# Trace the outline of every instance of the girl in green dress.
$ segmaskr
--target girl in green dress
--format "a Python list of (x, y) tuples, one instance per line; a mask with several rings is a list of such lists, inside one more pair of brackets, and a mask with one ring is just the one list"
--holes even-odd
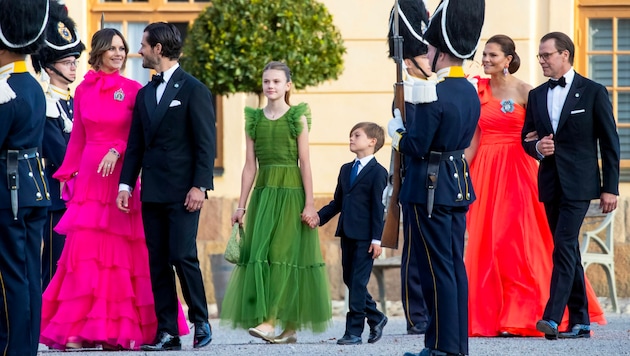
[[(221, 319), (235, 327), (248, 328), (251, 335), (271, 343), (295, 343), (297, 339), (296, 331), (307, 327), (316, 332), (324, 331), (330, 322), (332, 314), (326, 267), (321, 254), (318, 233), (315, 228), (319, 220), (314, 204), (308, 137), (311, 121), (310, 111), (306, 103), (290, 106), (289, 99), (291, 81), (289, 68), (282, 62), (270, 62), (263, 70), (263, 91), (268, 100), (264, 109), (245, 108), (246, 159), (242, 174), (240, 199), (238, 207), (232, 217), (232, 223), (243, 224), (244, 216), (247, 211), (247, 221), (239, 260), (229, 281), (222, 306)], [(276, 335), (276, 325), (284, 330), (280, 335)], [(251, 198), (246, 211), (245, 206), (251, 190)]]

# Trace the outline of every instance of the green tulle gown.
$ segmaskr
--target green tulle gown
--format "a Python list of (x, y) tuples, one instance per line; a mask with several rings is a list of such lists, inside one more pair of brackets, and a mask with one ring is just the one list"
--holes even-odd
[(222, 304), (221, 319), (235, 327), (247, 328), (254, 327), (267, 320), (276, 320), (276, 326), (298, 330), (307, 328), (317, 332), (324, 331), (332, 318), (331, 303), (326, 267), (321, 253), (317, 229), (312, 229), (300, 221), (305, 202), (305, 196), (298, 161), (297, 137), (303, 129), (300, 117), (305, 115), (310, 129), (310, 111), (306, 103), (302, 103), (290, 108), (285, 115), (275, 120), (266, 119), (261, 109), (245, 108), (246, 133), (254, 140), (259, 167), (256, 182), (250, 198), (245, 221), (245, 237), (242, 242), (239, 262), (232, 273)]

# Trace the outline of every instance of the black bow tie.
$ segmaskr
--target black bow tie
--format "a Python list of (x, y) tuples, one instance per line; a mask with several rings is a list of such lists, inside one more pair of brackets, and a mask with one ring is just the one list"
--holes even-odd
[(550, 87), (550, 89), (554, 89), (557, 86), (565, 87), (567, 83), (565, 78), (564, 76), (556, 80), (552, 80), (551, 78), (548, 82)]
[(164, 78), (163, 78), (162, 74), (154, 74), (152, 77), (151, 83), (156, 87), (160, 84), (164, 82)]

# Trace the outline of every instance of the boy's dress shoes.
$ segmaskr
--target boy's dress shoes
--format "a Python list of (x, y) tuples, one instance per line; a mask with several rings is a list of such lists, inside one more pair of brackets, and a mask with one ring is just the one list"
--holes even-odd
[(196, 322), (195, 325), (194, 341), (193, 346), (195, 348), (199, 348), (207, 346), (212, 340), (212, 333), (210, 325), (208, 322)]
[(146, 351), (160, 351), (177, 350), (181, 350), (181, 342), (179, 336), (173, 336), (164, 331), (160, 331), (157, 335), (153, 343), (151, 344), (146, 344), (141, 346), (141, 350)]
[(558, 338), (566, 339), (575, 338), (590, 338), (590, 325), (579, 324), (575, 324), (571, 329), (565, 332), (563, 332), (559, 333)]
[(382, 336), (384, 326), (387, 324), (388, 320), (387, 316), (383, 316), (383, 319), (377, 324), (372, 328), (371, 328), (368, 340), (368, 343), (374, 343), (380, 340)]
[(545, 338), (549, 340), (554, 340), (558, 338), (558, 325), (555, 321), (551, 320), (546, 320), (542, 319), (544, 320), (539, 320), (536, 325), (536, 329), (541, 332), (545, 333)]
[(362, 339), (358, 336), (352, 335), (346, 333), (342, 338), (337, 340), (337, 344), (340, 345), (357, 345), (362, 343)]

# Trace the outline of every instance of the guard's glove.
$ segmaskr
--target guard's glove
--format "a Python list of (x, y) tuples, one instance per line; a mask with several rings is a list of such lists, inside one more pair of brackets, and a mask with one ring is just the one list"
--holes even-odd
[(394, 111), (394, 117), (389, 121), (388, 126), (388, 133), (392, 140), (392, 147), (397, 150), (398, 150), (399, 143), (402, 137), (403, 133), (405, 133), (405, 129), (400, 111), (397, 107)]

